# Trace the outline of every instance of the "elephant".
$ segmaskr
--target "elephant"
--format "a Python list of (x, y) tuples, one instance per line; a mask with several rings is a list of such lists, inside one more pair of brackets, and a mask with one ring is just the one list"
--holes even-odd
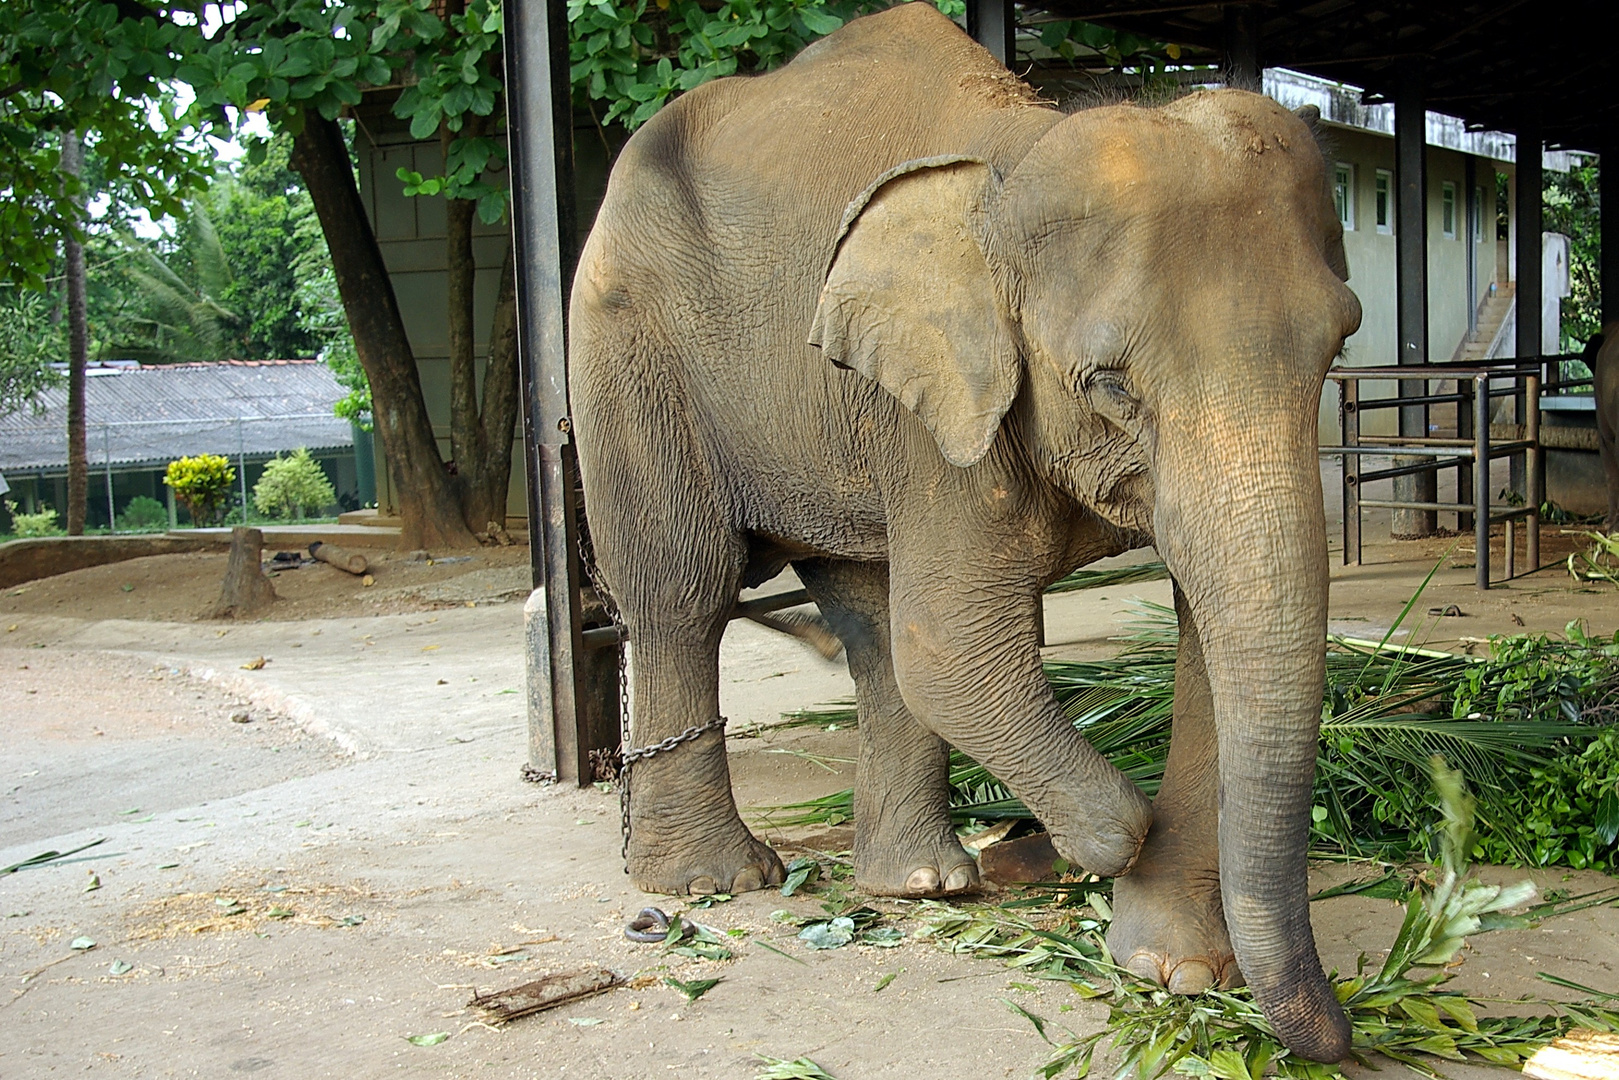
[(1604, 471), (1607, 495), (1607, 507), (1604, 527), (1611, 532), (1619, 530), (1619, 320), (1607, 324), (1587, 342), (1583, 357), (1593, 373), (1599, 452)]
[[(859, 709), (853, 853), (856, 885), (872, 894), (927, 897), (975, 888), (979, 872), (956, 838), (947, 804), (950, 745), (985, 765), (1034, 811), (1064, 859), (1117, 882), (1109, 948), (1136, 973), (1180, 993), (1246, 982), (1281, 1037), (1299, 1055), (1330, 1062), (1347, 1053), (1350, 1029), (1319, 962), (1309, 921), (1306, 851), (1323, 681), (1328, 563), (1315, 431), (1324, 373), (1360, 320), (1313, 121), (1245, 90), (1198, 90), (1155, 108), (1113, 103), (1067, 114), (1049, 105), (928, 3), (911, 3), (852, 21), (771, 73), (710, 82), (672, 101), (625, 144), (580, 257), (570, 307), (570, 413), (597, 568), (627, 630), (633, 704), (627, 869), (640, 889), (677, 894), (755, 889), (782, 881), (782, 863), (737, 814), (718, 709), (717, 648), (738, 594), (791, 565), (844, 644)], [(1043, 676), (1036, 626), (1043, 588), (1078, 565), (1154, 543), (1171, 571), (1181, 631), (1171, 751), (1161, 790), (1152, 803), (1074, 730)]]

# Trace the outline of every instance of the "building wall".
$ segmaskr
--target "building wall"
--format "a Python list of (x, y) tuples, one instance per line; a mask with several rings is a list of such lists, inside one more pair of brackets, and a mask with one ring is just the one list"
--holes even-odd
[[(1345, 229), (1345, 249), (1351, 275), (1348, 283), (1361, 302), (1363, 316), (1360, 330), (1348, 340), (1342, 363), (1348, 366), (1383, 366), (1397, 362), (1396, 239), (1399, 223), (1393, 206), (1394, 139), (1377, 133), (1332, 126), (1325, 142), (1330, 165), (1347, 164), (1353, 168), (1353, 226)], [(1469, 327), (1468, 258), (1475, 263), (1477, 300), (1481, 303), (1497, 277), (1495, 231), (1495, 172), (1503, 166), (1486, 158), (1474, 157), (1474, 186), (1482, 189), (1479, 210), (1480, 238), (1474, 241), (1468, 229), (1466, 173), (1469, 154), (1430, 145), (1427, 149), (1428, 355), (1433, 360), (1450, 360), (1466, 340)], [(1335, 384), (1328, 383), (1321, 405), (1320, 432), (1323, 443), (1336, 443), (1338, 436), (1338, 405)], [(1390, 227), (1385, 233), (1376, 225), (1376, 180), (1380, 169), (1390, 177)], [(1396, 422), (1392, 409), (1365, 414), (1363, 429), (1369, 433), (1393, 433)], [(1455, 185), (1455, 237), (1446, 237), (1443, 228), (1443, 198), (1446, 181)], [(1392, 394), (1392, 383), (1364, 383), (1366, 396)]]
[[(442, 154), (437, 141), (415, 142), (404, 123), (392, 117), (388, 107), (369, 105), (360, 107), (357, 140), (360, 194), (376, 233), (418, 365), (426, 403), (442, 457), (450, 459), (450, 387), (446, 293), (446, 218), (443, 198), (407, 196), (397, 174), (401, 167), (430, 177), (442, 171)], [(508, 221), (486, 226), (480, 220), (474, 224), (473, 246), (477, 272), (475, 287), (474, 345), (479, 365), (480, 393), (501, 263), (510, 234)], [(593, 127), (575, 130), (578, 239), (583, 242), (605, 189), (609, 154), (602, 135)], [(514, 434), (513, 466), (508, 488), (508, 516), (526, 517), (526, 494), (520, 419)], [(395, 510), (392, 486), (380, 445), (376, 446), (378, 507), (386, 514)], [(503, 184), (504, 173), (492, 173), (485, 179)]]

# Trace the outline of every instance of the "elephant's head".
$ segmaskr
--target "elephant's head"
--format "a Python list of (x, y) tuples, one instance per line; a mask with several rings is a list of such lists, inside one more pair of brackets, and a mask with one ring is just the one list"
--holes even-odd
[(1197, 92), (1162, 108), (1108, 107), (1077, 113), (1053, 125), (1004, 179), (984, 162), (961, 158), (914, 161), (881, 178), (849, 208), (810, 338), (832, 359), (877, 380), (927, 424), (950, 463), (973, 467), (1001, 434), (1022, 444), (1052, 482), (1118, 525), (1150, 533), (1186, 597), (1204, 645), (1220, 737), (1220, 873), (1227, 920), (1240, 968), (1286, 1044), (1307, 1057), (1335, 1061), (1347, 1052), (1349, 1028), (1314, 951), (1307, 904), (1306, 849), (1323, 680), (1327, 575), (1324, 521), (1315, 434), (1323, 372), (1359, 323), (1321, 153), (1306, 121), (1260, 96), (1238, 91)]

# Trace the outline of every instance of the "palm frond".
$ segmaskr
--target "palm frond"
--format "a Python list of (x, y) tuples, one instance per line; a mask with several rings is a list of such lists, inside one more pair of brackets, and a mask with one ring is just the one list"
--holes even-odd
[[(1332, 642), (1329, 647), (1314, 802), (1317, 809), (1312, 838), (1317, 854), (1405, 857), (1431, 851), (1436, 824), (1427, 794), (1429, 762), (1436, 753), (1459, 767), (1477, 798), (1479, 829), (1523, 862), (1534, 862), (1533, 837), (1524, 820), (1531, 771), (1587, 745), (1601, 728), (1577, 720), (1590, 712), (1580, 694), (1601, 698), (1619, 684), (1618, 646), (1522, 635), (1497, 640), (1489, 658), (1467, 657), (1380, 643)], [(1177, 629), (1172, 609), (1139, 602), (1122, 655), (1106, 661), (1049, 661), (1044, 669), (1060, 706), (1093, 746), (1151, 796), (1163, 776), (1170, 739)], [(1005, 785), (974, 761), (954, 751), (951, 758), (952, 815), (958, 823), (1032, 817)], [(772, 808), (768, 817), (778, 826), (849, 819), (853, 795), (847, 791), (804, 803)], [(790, 714), (798, 723), (854, 724), (854, 708), (842, 704)], [(1572, 692), (1569, 671), (1580, 672)]]

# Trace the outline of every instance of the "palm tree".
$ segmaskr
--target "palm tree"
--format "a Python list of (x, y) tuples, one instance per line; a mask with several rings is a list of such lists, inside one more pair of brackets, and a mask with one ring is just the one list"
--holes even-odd
[(179, 253), (190, 266), (190, 282), (146, 244), (128, 241), (135, 263), (123, 271), (145, 300), (147, 312), (130, 320), (138, 338), (109, 347), (106, 354), (156, 364), (225, 360), (239, 350), (252, 320), (225, 307), (219, 298), (226, 295), (234, 276), (212, 221), (201, 203), (191, 205), (185, 244)]

